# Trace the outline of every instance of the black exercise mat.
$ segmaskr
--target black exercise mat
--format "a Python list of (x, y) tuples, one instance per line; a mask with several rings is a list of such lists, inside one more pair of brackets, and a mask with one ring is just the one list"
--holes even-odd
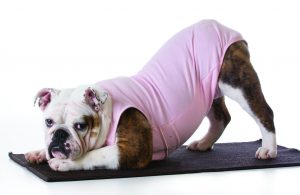
[(261, 140), (252, 142), (230, 143), (223, 143), (215, 144), (213, 150), (206, 152), (195, 152), (186, 150), (184, 145), (174, 152), (166, 159), (162, 161), (153, 161), (147, 168), (139, 170), (102, 170), (82, 171), (56, 172), (51, 170), (47, 163), (36, 165), (28, 164), (25, 160), (23, 154), (17, 154), (9, 153), (9, 157), (18, 164), (25, 167), (30, 171), (42, 179), (49, 182), (60, 181), (70, 181), (81, 180), (98, 179), (119, 178), (136, 177), (147, 176), (166, 175), (190, 173), (210, 172), (251, 169), (270, 168), (279, 167), (300, 166), (300, 151), (296, 149), (292, 149), (280, 146), (278, 146), (278, 156), (276, 159), (266, 160), (259, 160), (254, 157), (256, 150), (261, 144)]

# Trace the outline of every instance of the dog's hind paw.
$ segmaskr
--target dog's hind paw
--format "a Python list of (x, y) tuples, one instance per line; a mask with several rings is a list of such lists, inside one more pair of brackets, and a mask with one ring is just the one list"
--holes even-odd
[(262, 147), (259, 147), (257, 151), (256, 152), (255, 157), (258, 159), (267, 159), (276, 158), (277, 156), (277, 149), (270, 149)]
[(211, 150), (213, 146), (210, 144), (204, 143), (204, 142), (200, 140), (201, 141), (195, 141), (190, 144), (186, 147), (188, 150), (197, 151), (202, 151), (202, 152)]

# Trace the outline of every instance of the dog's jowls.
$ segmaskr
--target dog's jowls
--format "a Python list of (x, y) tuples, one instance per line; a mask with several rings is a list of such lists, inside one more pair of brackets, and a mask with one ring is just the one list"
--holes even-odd
[[(194, 151), (203, 151), (210, 150), (222, 134), (231, 119), (224, 100), (226, 96), (236, 101), (256, 122), (262, 134), (262, 145), (254, 155), (259, 159), (276, 158), (277, 150), (273, 113), (263, 95), (258, 77), (250, 61), (250, 57), (247, 45), (240, 34), (212, 20), (204, 20), (182, 31), (169, 40), (150, 61), (144, 69), (135, 76), (131, 77), (122, 77), (100, 82), (90, 86), (61, 90), (46, 88), (38, 92), (36, 99), (44, 115), (46, 147), (41, 150), (29, 152), (25, 155), (28, 162), (35, 163), (47, 162), (54, 171), (89, 170), (97, 168), (115, 169), (122, 168), (144, 168), (153, 160), (163, 159), (188, 139), (197, 128), (205, 116), (210, 120), (210, 126), (207, 133), (202, 139), (192, 142), (187, 148)], [(180, 76), (184, 76), (184, 82), (180, 82)], [(214, 63), (219, 61), (219, 65)]]

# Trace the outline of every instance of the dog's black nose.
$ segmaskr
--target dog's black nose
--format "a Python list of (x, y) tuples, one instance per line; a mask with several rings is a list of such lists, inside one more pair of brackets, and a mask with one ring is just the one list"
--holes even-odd
[(57, 129), (53, 136), (53, 139), (64, 141), (69, 137), (69, 133), (62, 129), (58, 129), (58, 131)]

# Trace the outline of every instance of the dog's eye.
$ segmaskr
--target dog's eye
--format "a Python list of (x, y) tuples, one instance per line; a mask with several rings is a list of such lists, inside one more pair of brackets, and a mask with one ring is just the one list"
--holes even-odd
[(45, 123), (48, 128), (50, 128), (54, 125), (54, 121), (51, 119), (47, 119), (46, 118)]
[(74, 129), (78, 131), (85, 131), (87, 127), (87, 124), (85, 123), (75, 123), (74, 125)]

